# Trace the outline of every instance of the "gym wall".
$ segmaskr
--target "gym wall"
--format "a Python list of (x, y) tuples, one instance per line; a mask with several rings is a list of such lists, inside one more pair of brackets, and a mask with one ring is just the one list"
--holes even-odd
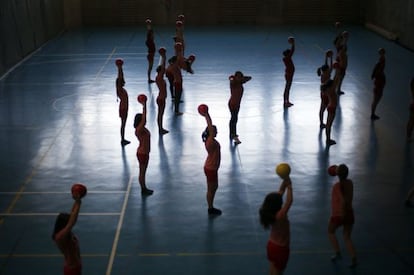
[(63, 0), (0, 0), (0, 76), (2, 75), (28, 55), (43, 45), (47, 41), (55, 36), (64, 29), (63, 10)]
[(0, 77), (28, 55), (40, 47), (46, 42), (66, 29), (85, 27), (117, 26), (140, 25), (149, 17), (157, 24), (172, 24), (178, 14), (184, 14), (189, 22), (194, 25), (253, 24), (262, 25), (307, 24), (331, 24), (336, 21), (342, 21), (348, 24), (364, 24), (369, 23), (396, 36), (399, 43), (407, 48), (414, 49), (414, 0), (367, 0), (363, 1), (355, 0), (211, 0), (207, 1), (195, 0), (0, 0)]

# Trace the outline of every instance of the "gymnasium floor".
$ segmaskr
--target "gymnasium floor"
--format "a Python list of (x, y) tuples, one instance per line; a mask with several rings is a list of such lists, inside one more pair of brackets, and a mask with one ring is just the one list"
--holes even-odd
[[(291, 256), (285, 274), (414, 274), (414, 208), (404, 207), (405, 196), (414, 183), (412, 143), (405, 142), (405, 127), (408, 116), (409, 80), (413, 75), (414, 53), (359, 26), (345, 26), (350, 33), (349, 50), (349, 66), (332, 133), (337, 145), (325, 146), (325, 132), (319, 129), (318, 113), (320, 101), (316, 68), (322, 64), (325, 50), (332, 47), (334, 29), (330, 26), (244, 27), (211, 28), (186, 26), (186, 54), (195, 53), (194, 75), (184, 74), (183, 116), (175, 117), (168, 97), (164, 125), (171, 133), (159, 137), (156, 122), (156, 84), (147, 85), (146, 68), (145, 28), (88, 29), (64, 33), (45, 45), (0, 79), (0, 274), (61, 274), (63, 258), (50, 238), (57, 213), (71, 210), (70, 186), (76, 181), (88, 186), (88, 195), (84, 198), (79, 218), (74, 230), (80, 239), (85, 274), (267, 274), (268, 266), (265, 251), (268, 234), (258, 223), (258, 210), (265, 194), (278, 189), (280, 181), (273, 171), (278, 162), (289, 162), (292, 168), (294, 202), (290, 211), (291, 231)], [(353, 236), (360, 264), (353, 270), (348, 267), (349, 257), (341, 242), (344, 258), (335, 264), (330, 261), (331, 249), (327, 236), (327, 223), (330, 213), (330, 190), (335, 179), (327, 175), (326, 167), (339, 163), (347, 163), (354, 183), (354, 205), (356, 220)], [(213, 122), (218, 128), (217, 138), (221, 145), (222, 158), (215, 204), (224, 214), (216, 218), (208, 218), (205, 197), (206, 186), (203, 165), (206, 153), (200, 137), (206, 122), (196, 111), (201, 102), (209, 105)], [(138, 183), (138, 166), (135, 154), (138, 143), (134, 135), (133, 116), (142, 109), (135, 99), (142, 92), (149, 97), (147, 128), (151, 131), (152, 148), (146, 182), (156, 193), (146, 198), (141, 196)], [(227, 107), (229, 92), (228, 76), (238, 70), (254, 78), (246, 85), (237, 127), (242, 144), (235, 147), (228, 139), (229, 113)], [(132, 142), (123, 149), (120, 145), (118, 107), (115, 90), (116, 68), (113, 61), (118, 58), (124, 58), (125, 87), (131, 97), (126, 137)], [(371, 71), (378, 58), (377, 50), (380, 46), (387, 50), (387, 84), (377, 112), (381, 119), (373, 122), (369, 119), (372, 92)], [(291, 92), (292, 108), (283, 109), (284, 69), (281, 52), (288, 47), (287, 36), (296, 36), (295, 74)], [(155, 28), (157, 47), (164, 46), (171, 57), (174, 27)]]

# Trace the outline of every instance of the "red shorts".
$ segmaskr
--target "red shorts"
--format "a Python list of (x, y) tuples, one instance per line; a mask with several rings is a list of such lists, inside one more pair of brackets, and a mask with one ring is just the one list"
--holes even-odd
[(137, 153), (136, 156), (137, 154), (137, 158), (140, 165), (148, 165), (149, 159), (149, 154), (147, 154)]
[(204, 172), (206, 176), (207, 180), (207, 182), (218, 182), (218, 172), (217, 170), (213, 170), (204, 168)]
[(79, 265), (74, 267), (70, 267), (65, 265), (64, 268), (64, 275), (81, 275), (82, 273), (82, 266), (80, 263)]
[(270, 262), (277, 268), (277, 270), (281, 271), (285, 270), (286, 267), (289, 259), (290, 251), (289, 247), (285, 246), (280, 246), (269, 240), (267, 244), (267, 257)]
[(337, 227), (344, 225), (352, 225), (355, 223), (355, 219), (353, 211), (346, 216), (347, 217), (339, 216), (331, 216), (330, 219), (330, 223), (335, 225)]

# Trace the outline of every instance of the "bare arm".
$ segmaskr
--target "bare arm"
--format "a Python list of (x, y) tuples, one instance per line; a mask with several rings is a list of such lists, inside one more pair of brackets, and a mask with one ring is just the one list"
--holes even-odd
[(295, 51), (295, 41), (293, 41), (291, 45), (290, 57), (292, 57)]
[(213, 127), (212, 120), (209, 113), (207, 112), (204, 116), (206, 120), (209, 133), (212, 133), (213, 131)]
[(64, 237), (69, 233), (70, 233), (73, 227), (76, 223), (78, 216), (80, 210), (81, 202), (80, 198), (75, 198), (75, 201), (72, 208), (69, 220), (66, 226), (56, 234), (55, 239), (56, 240), (62, 239)]
[(145, 101), (141, 103), (143, 106), (143, 111), (141, 120), (137, 127), (140, 130), (144, 128), (146, 123), (147, 110), (147, 106), (146, 101)]
[(278, 213), (279, 216), (286, 216), (293, 202), (293, 198), (292, 185), (290, 178), (285, 178), (287, 179), (284, 179), (279, 189), (278, 193), (282, 195), (283, 196), (286, 190), (286, 199), (281, 209)]

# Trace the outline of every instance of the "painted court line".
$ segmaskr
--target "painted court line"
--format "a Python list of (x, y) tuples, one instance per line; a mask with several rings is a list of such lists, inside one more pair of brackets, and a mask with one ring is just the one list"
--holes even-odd
[(128, 201), (130, 192), (132, 186), (133, 176), (131, 176), (129, 180), (128, 185), (123, 204), (119, 219), (117, 228), (111, 252), (106, 272), (106, 275), (110, 275), (111, 273), (114, 260), (118, 244), (120, 233), (122, 226)]

